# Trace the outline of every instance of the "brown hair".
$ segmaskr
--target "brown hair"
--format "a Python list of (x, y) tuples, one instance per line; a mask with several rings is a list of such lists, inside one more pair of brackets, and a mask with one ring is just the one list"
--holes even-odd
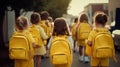
[(78, 17), (75, 17), (74, 22), (75, 23), (79, 22), (78, 21)]
[(53, 36), (58, 35), (70, 35), (70, 31), (68, 26), (64, 18), (56, 18), (54, 22), (54, 23)]
[(101, 11), (97, 12), (94, 14), (94, 22), (97, 23), (104, 25), (106, 24), (108, 20), (107, 15), (103, 12), (99, 12)]
[(18, 17), (15, 23), (15, 24), (19, 30), (24, 30), (28, 25), (28, 18), (23, 16), (19, 16), (21, 17)]
[(40, 20), (40, 16), (39, 13), (34, 12), (31, 16), (30, 20), (32, 24), (38, 24)]
[(41, 20), (48, 20), (49, 14), (47, 11), (43, 11), (39, 14), (41, 15)]
[(82, 12), (79, 18), (79, 22), (81, 23), (85, 21), (86, 22), (88, 23), (88, 17), (86, 13)]

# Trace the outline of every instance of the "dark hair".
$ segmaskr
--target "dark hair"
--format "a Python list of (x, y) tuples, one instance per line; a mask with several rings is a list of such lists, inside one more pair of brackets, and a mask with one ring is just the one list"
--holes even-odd
[(58, 35), (70, 35), (69, 27), (68, 26), (64, 18), (56, 18), (54, 22), (54, 23), (53, 36)]
[(78, 21), (78, 17), (75, 17), (74, 22), (75, 23), (79, 22)]
[(94, 16), (94, 20), (96, 24), (97, 23), (104, 25), (106, 24), (108, 20), (107, 15), (103, 12), (96, 12)]
[(32, 24), (38, 24), (40, 20), (40, 16), (39, 13), (34, 12), (31, 16), (30, 20)]
[(19, 30), (24, 30), (28, 25), (28, 21), (27, 17), (21, 16), (19, 17), (18, 17), (15, 23), (15, 24)]
[(82, 13), (79, 18), (79, 22), (81, 23), (85, 21), (86, 22), (88, 23), (88, 16), (84, 13)]
[(39, 14), (41, 15), (41, 20), (48, 20), (49, 14), (47, 11), (43, 11)]

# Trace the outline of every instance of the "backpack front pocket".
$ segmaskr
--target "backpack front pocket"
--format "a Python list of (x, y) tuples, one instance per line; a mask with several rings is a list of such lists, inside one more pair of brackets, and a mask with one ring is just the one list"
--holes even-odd
[(96, 51), (96, 57), (99, 58), (109, 58), (113, 57), (113, 52), (112, 48), (106, 47), (102, 48), (98, 48)]
[(67, 55), (63, 54), (56, 54), (52, 56), (52, 64), (56, 65), (67, 64), (68, 63), (68, 59)]
[(25, 49), (21, 48), (13, 48), (10, 50), (10, 54), (9, 55), (11, 59), (15, 59), (28, 60), (29, 58), (28, 53)]

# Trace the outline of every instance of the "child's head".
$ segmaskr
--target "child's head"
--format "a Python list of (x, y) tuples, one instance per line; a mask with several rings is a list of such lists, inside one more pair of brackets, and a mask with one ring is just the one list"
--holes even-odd
[(47, 11), (42, 11), (40, 15), (41, 15), (41, 20), (48, 20), (49, 14)]
[(15, 23), (17, 29), (19, 30), (23, 30), (27, 28), (28, 26), (28, 18), (23, 16), (19, 16), (21, 17), (18, 17)]
[(95, 25), (100, 25), (105, 26), (108, 20), (107, 15), (103, 12), (96, 12), (94, 16), (94, 21)]
[(70, 35), (70, 31), (66, 21), (64, 18), (56, 18), (54, 22), (54, 25), (53, 36), (58, 35)]
[(88, 15), (84, 12), (82, 12), (79, 17), (79, 21), (80, 23), (87, 22), (88, 24)]
[(34, 12), (31, 16), (30, 20), (32, 24), (38, 24), (41, 19), (40, 20), (40, 16), (39, 13)]
[(53, 22), (53, 18), (52, 17), (48, 17), (49, 22)]
[(78, 17), (75, 17), (74, 22), (75, 23), (79, 22), (78, 21)]

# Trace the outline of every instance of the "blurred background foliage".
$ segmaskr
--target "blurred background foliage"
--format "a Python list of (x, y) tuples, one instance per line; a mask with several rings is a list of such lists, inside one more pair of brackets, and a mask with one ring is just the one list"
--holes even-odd
[[(70, 2), (72, 1), (70, 0), (0, 0), (0, 35), (1, 39), (0, 37), (0, 43), (1, 45), (0, 46), (4, 46), (1, 44), (4, 44), (3, 39), (3, 24), (5, 13), (5, 11), (10, 11), (14, 10), (15, 14), (15, 19), (21, 15), (21, 13), (25, 12), (30, 11), (40, 12), (43, 11), (48, 11), (53, 18), (54, 19), (58, 17), (60, 17), (64, 14), (67, 14), (68, 7)], [(22, 9), (22, 12), (21, 11)]]
[(67, 14), (67, 10), (70, 2), (72, 1), (70, 0), (0, 0), (0, 7), (4, 8), (1, 10), (4, 11), (8, 8), (6, 7), (9, 6), (13, 9), (11, 10), (15, 10), (16, 14), (15, 14), (17, 18), (20, 14), (20, 10), (23, 9), (23, 11), (33, 11), (40, 12), (45, 10), (48, 11), (53, 18), (59, 17), (63, 15), (63, 14)]

